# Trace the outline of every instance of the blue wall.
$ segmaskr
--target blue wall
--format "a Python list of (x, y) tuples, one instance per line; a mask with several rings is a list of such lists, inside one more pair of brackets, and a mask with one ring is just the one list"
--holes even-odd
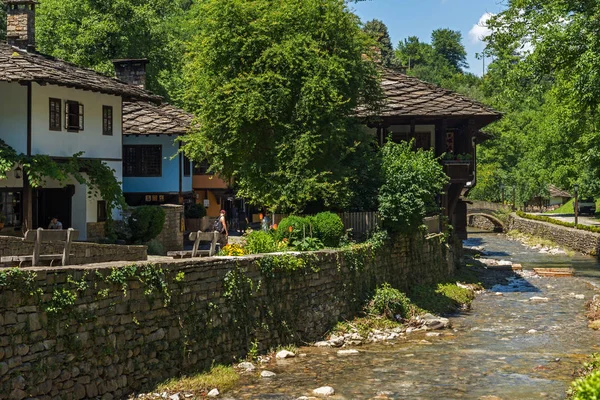
[[(179, 192), (179, 169), (180, 157), (179, 155), (173, 159), (171, 157), (177, 153), (179, 144), (176, 140), (177, 136), (170, 136), (163, 135), (159, 136), (123, 136), (123, 145), (162, 145), (162, 154), (163, 158), (162, 167), (162, 177), (123, 177), (123, 193), (174, 193)], [(188, 177), (184, 177), (182, 172), (182, 192), (192, 192), (192, 174)]]

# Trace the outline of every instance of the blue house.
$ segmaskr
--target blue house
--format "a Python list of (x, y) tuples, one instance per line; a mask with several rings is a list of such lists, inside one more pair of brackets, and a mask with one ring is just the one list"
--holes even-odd
[[(193, 116), (178, 108), (165, 104), (158, 105), (147, 101), (123, 101), (123, 190), (127, 203), (131, 206), (150, 204), (179, 204), (195, 202), (192, 186), (192, 162), (179, 151), (180, 143), (177, 138), (188, 133), (192, 122)], [(142, 59), (114, 60), (117, 78), (123, 82), (143, 88), (145, 85), (147, 60)]]

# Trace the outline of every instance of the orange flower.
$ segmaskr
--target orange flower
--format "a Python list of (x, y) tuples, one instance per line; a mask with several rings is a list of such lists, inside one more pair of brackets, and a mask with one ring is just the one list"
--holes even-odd
[(278, 226), (278, 224), (273, 224), (272, 228), (275, 230), (277, 230)]
[(293, 231), (293, 227), (291, 226), (290, 225), (288, 229), (290, 233)]

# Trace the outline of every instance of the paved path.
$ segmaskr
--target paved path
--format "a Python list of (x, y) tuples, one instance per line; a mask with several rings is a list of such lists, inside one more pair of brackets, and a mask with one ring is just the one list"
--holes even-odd
[[(574, 214), (553, 214), (545, 213), (547, 214), (541, 213), (530, 213), (536, 215), (541, 215), (549, 217), (558, 220), (566, 222), (574, 223)], [(595, 218), (591, 216), (586, 215), (584, 216), (578, 216), (578, 223), (583, 225), (596, 226), (600, 226), (600, 220)]]

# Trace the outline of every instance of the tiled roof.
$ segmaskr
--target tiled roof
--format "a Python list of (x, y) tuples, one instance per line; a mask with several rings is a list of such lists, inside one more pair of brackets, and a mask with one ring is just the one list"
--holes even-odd
[(161, 98), (136, 87), (128, 85), (113, 78), (107, 77), (91, 70), (79, 67), (69, 63), (46, 56), (25, 51), (4, 43), (0, 43), (0, 81), (11, 82), (36, 82), (42, 84), (51, 84), (117, 95), (129, 98), (159, 102)]
[(548, 187), (548, 190), (551, 197), (559, 197), (572, 198), (571, 194), (564, 190), (560, 189), (555, 186), (550, 184)]
[(157, 105), (149, 102), (138, 101), (136, 102), (123, 102), (123, 134), (128, 135), (136, 135), (185, 134), (189, 132), (193, 119), (193, 115), (173, 106), (166, 104)]
[(357, 111), (360, 117), (374, 116), (381, 117), (458, 117), (481, 116), (496, 119), (500, 118), (501, 114), (482, 104), (449, 90), (441, 88), (397, 71), (389, 69), (383, 69), (381, 86), (384, 94), (383, 106), (377, 115), (370, 115), (363, 109)]

